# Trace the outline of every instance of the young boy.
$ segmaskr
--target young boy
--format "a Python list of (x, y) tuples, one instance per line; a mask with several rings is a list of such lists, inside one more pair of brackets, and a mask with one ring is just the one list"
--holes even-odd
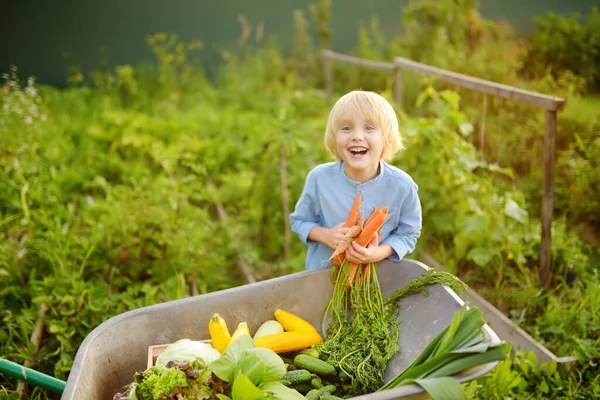
[(290, 218), (292, 229), (308, 247), (305, 269), (314, 269), (332, 265), (329, 260), (333, 251), (349, 228), (342, 227), (358, 192), (362, 194), (360, 213), (364, 213), (366, 221), (373, 211), (381, 205), (389, 208), (388, 217), (380, 232), (379, 245), (372, 243), (364, 248), (353, 241), (346, 252), (346, 260), (357, 263), (375, 263), (387, 258), (397, 263), (414, 249), (422, 227), (421, 205), (418, 196), (418, 187), (408, 174), (384, 161), (392, 159), (395, 154), (404, 149), (398, 127), (398, 119), (391, 105), (381, 96), (373, 92), (352, 91), (339, 99), (330, 112), (325, 134), (325, 147), (336, 157), (337, 161), (323, 164), (316, 167), (308, 174), (303, 191)]

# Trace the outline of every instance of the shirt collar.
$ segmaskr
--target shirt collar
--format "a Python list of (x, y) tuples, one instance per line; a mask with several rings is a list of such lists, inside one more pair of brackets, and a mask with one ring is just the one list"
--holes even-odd
[(362, 189), (367, 188), (380, 181), (384, 174), (386, 164), (384, 160), (380, 160), (379, 167), (379, 174), (372, 179), (368, 181), (364, 182), (357, 181), (350, 178), (346, 175), (344, 168), (344, 163), (342, 160), (340, 163), (341, 172), (343, 175), (345, 180), (354, 187), (358, 189)]

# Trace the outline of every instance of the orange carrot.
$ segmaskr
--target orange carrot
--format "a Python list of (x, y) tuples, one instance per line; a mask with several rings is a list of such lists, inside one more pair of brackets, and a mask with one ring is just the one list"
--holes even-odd
[(350, 229), (345, 235), (343, 239), (339, 243), (336, 248), (329, 260), (345, 252), (349, 245), (352, 240), (358, 236), (361, 230), (357, 225), (353, 225)]
[(362, 195), (360, 191), (357, 196), (356, 196), (353, 204), (347, 217), (347, 219), (344, 225), (344, 227), (351, 227), (355, 225), (357, 225), (359, 213), (360, 208), (362, 200)]
[(364, 212), (363, 212), (360, 217), (357, 224), (359, 226), (360, 230), (364, 229)]
[(332, 260), (332, 265), (337, 267), (341, 266), (341, 265), (345, 258), (345, 254), (342, 254), (336, 257)]
[[(359, 192), (355, 199), (345, 222), (343, 226), (350, 228), (358, 223), (358, 216), (360, 208), (362, 201), (362, 194), (363, 193)], [(330, 261), (333, 257), (332, 265), (338, 267), (342, 264), (345, 257), (344, 252), (336, 257), (331, 256)]]
[(388, 213), (389, 209), (387, 207), (379, 212), (375, 211), (366, 224), (364, 228), (356, 239), (357, 244), (364, 247), (369, 243), (377, 231), (384, 223)]

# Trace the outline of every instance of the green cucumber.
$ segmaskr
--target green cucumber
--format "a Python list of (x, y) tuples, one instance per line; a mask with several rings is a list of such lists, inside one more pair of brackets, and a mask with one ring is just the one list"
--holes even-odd
[(286, 365), (287, 364), (293, 364), (293, 358), (291, 358), (280, 356), (280, 357)]
[(290, 363), (287, 367), (287, 371), (293, 371), (298, 369), (298, 367), (292, 363)]
[(309, 371), (319, 375), (336, 375), (336, 370), (334, 366), (322, 360), (310, 356), (305, 354), (298, 354), (294, 359), (294, 363), (297, 367), (302, 368)]
[(300, 351), (299, 350), (299, 354), (305, 354), (315, 358), (319, 358), (320, 356), (320, 354), (318, 350), (313, 348), (307, 348), (309, 349), (304, 349)]
[(314, 387), (312, 388), (318, 389), (322, 388), (324, 386), (320, 377), (316, 377), (311, 380), (311, 385)]
[(294, 389), (300, 393), (304, 395), (305, 395), (312, 390), (314, 390), (309, 382), (302, 382), (300, 383), (294, 384), (289, 387), (293, 389)]
[(338, 388), (334, 385), (328, 385), (318, 389), (318, 390), (321, 396), (328, 394), (332, 394)]
[(308, 382), (312, 377), (312, 373), (305, 369), (297, 369), (299, 370), (289, 371), (285, 373), (281, 380), (286, 380), (290, 382), (291, 384), (295, 384), (304, 382)]
[(320, 398), (320, 394), (318, 390), (316, 389), (312, 389), (312, 390), (308, 392), (305, 396), (307, 400), (319, 400)]

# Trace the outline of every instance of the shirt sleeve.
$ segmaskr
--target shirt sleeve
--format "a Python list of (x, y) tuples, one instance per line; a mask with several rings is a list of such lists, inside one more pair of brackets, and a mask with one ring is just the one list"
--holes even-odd
[(390, 236), (383, 241), (382, 244), (387, 244), (391, 246), (395, 252), (389, 259), (395, 262), (399, 262), (407, 254), (411, 253), (415, 248), (417, 240), (421, 234), (422, 224), (422, 211), (420, 201), (418, 195), (418, 188), (416, 184), (411, 184), (408, 189), (407, 195), (403, 199), (399, 212), (399, 219), (398, 226), (391, 232)]
[(291, 231), (298, 235), (301, 240), (306, 244), (308, 244), (308, 236), (310, 232), (315, 226), (319, 226), (319, 221), (320, 207), (317, 196), (317, 186), (314, 172), (308, 173), (303, 191), (295, 207), (294, 212), (290, 216)]

